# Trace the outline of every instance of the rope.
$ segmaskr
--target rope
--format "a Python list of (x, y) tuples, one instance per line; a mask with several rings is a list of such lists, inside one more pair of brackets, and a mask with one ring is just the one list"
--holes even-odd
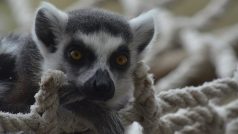
[(225, 78), (227, 79), (219, 79), (209, 83), (205, 83), (204, 85), (197, 87), (187, 87), (180, 89), (176, 89), (162, 92), (157, 95), (157, 102), (160, 106), (163, 113), (169, 113), (167, 112), (177, 111), (179, 108), (192, 107), (199, 105), (207, 105), (209, 101), (210, 100), (215, 98), (224, 99), (231, 94), (238, 91), (238, 84), (235, 80), (230, 78)]
[[(211, 106), (209, 104), (216, 101), (209, 101), (215, 99), (220, 101), (224, 100), (237, 93), (238, 89), (238, 84), (235, 78), (228, 78), (220, 79), (210, 82), (198, 87), (187, 87), (180, 89), (175, 89), (161, 92), (156, 95), (156, 97), (154, 93), (153, 80), (150, 74), (147, 73), (148, 69), (143, 63), (139, 63), (135, 75), (135, 92), (134, 96), (135, 98), (134, 102), (130, 104), (129, 108), (126, 110), (122, 110), (121, 114), (123, 119), (124, 124), (128, 124), (134, 121), (138, 121), (144, 129), (144, 134), (172, 134), (176, 133), (181, 134), (191, 133), (204, 134), (210, 134), (214, 133), (223, 134), (225, 130), (224, 128), (226, 119), (224, 115), (220, 114), (217, 108), (212, 107), (215, 103)], [(223, 108), (223, 111), (226, 111), (228, 117), (233, 113), (232, 115), (237, 112), (238, 107), (234, 101), (231, 102), (235, 103)], [(210, 131), (211, 125), (213, 129), (214, 128), (212, 132)], [(182, 109), (185, 111), (183, 112), (178, 112)], [(187, 110), (183, 108), (188, 108)]]
[[(152, 75), (148, 74), (148, 67), (142, 62), (138, 63), (137, 68), (134, 74), (134, 82), (135, 88), (134, 97), (134, 101), (130, 103), (127, 107), (119, 112), (122, 121), (125, 126), (127, 126), (133, 122), (136, 121), (142, 125), (144, 134), (191, 134), (189, 133), (198, 134), (222, 134), (226, 132), (232, 133), (226, 129), (230, 128), (234, 128), (234, 124), (237, 124), (238, 99), (236, 97), (232, 100), (226, 101), (231, 96), (237, 96), (233, 94), (237, 94), (238, 86), (236, 77), (232, 78), (220, 79), (210, 82), (198, 87), (188, 87), (180, 89), (176, 89), (160, 92), (156, 95), (154, 91), (154, 86)], [(83, 120), (71, 113), (59, 108), (59, 102), (57, 93), (58, 89), (63, 88), (67, 81), (64, 74), (59, 71), (49, 71), (43, 75), (40, 84), (40, 90), (35, 96), (36, 101), (34, 105), (31, 106), (31, 112), (26, 114), (20, 114), (22, 113), (15, 114), (0, 112), (0, 133), (26, 132), (31, 133), (42, 134), (46, 133), (49, 134), (70, 133), (77, 131), (86, 129), (88, 127), (83, 125)], [(219, 103), (215, 103), (218, 101), (209, 101), (214, 99), (218, 99)]]
[(31, 112), (26, 114), (13, 114), (0, 112), (0, 133), (6, 133), (6, 132), (10, 133), (22, 131), (32, 133), (45, 134), (43, 133), (52, 134), (58, 134), (56, 112), (58, 108), (58, 98), (57, 91), (62, 85), (65, 81), (65, 77), (63, 73), (59, 71), (49, 71), (43, 75), (40, 85), (40, 89), (39, 91), (35, 96), (36, 101), (34, 105), (31, 106)]
[(231, 122), (227, 124), (227, 128), (225, 134), (237, 134), (238, 132), (238, 126), (237, 128), (238, 124), (238, 119), (237, 118), (231, 121)]
[(170, 114), (166, 115), (163, 117), (161, 117), (161, 121), (167, 124), (169, 124), (170, 128), (168, 128), (174, 132), (172, 133), (177, 132), (184, 133), (188, 132), (192, 133), (192, 132), (196, 133), (197, 129), (194, 126), (192, 130), (189, 126), (193, 126), (194, 125), (198, 127), (199, 132), (202, 132), (199, 134), (205, 133), (205, 134), (209, 133), (213, 134), (209, 131), (211, 130), (215, 130), (217, 131), (216, 134), (223, 134), (224, 132), (224, 127), (219, 127), (221, 126), (225, 125), (224, 124), (223, 118), (218, 115), (211, 107), (199, 107), (201, 106), (193, 108), (179, 111), (178, 112), (174, 114)]
[[(161, 112), (159, 111), (160, 109), (156, 102), (155, 97), (153, 86), (153, 81), (152, 76), (147, 74), (148, 68), (143, 62), (139, 62), (141, 63), (138, 63), (137, 68), (134, 75), (135, 77), (135, 90), (134, 94), (135, 100), (130, 109), (126, 112), (123, 111), (119, 113), (123, 115), (122, 116), (124, 124), (129, 124), (133, 121), (137, 121), (142, 125), (144, 129), (144, 133), (148, 133), (149, 134), (154, 133), (157, 128), (157, 124), (159, 124), (159, 115)], [(132, 115), (129, 113), (133, 113), (134, 116), (130, 116)], [(133, 117), (134, 119), (131, 118)]]

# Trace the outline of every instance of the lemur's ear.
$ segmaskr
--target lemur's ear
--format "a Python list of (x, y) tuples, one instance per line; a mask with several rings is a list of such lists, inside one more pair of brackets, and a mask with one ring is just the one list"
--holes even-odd
[(46, 49), (42, 51), (52, 52), (51, 53), (55, 52), (57, 48), (57, 43), (58, 45), (61, 36), (62, 36), (66, 26), (68, 17), (67, 14), (62, 11), (58, 9), (54, 6), (49, 3), (45, 2), (43, 2), (39, 8), (36, 13), (34, 26), (33, 27), (33, 33), (34, 39), (40, 50), (44, 49)]
[(135, 46), (139, 54), (140, 53), (148, 46), (148, 45), (152, 39), (155, 32), (155, 28), (154, 19), (157, 12), (158, 11), (154, 9), (154, 10), (149, 11), (143, 14), (138, 16), (138, 17), (131, 19), (129, 22), (132, 29), (133, 34), (134, 38), (133, 42), (134, 48)]

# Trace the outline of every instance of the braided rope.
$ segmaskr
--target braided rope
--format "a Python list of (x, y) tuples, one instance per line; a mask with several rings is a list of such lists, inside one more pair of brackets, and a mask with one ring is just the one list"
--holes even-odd
[(36, 101), (34, 105), (31, 107), (31, 111), (33, 112), (37, 112), (40, 116), (41, 115), (42, 120), (44, 121), (41, 126), (41, 131), (37, 132), (39, 133), (56, 134), (58, 134), (58, 128), (57, 111), (59, 106), (59, 102), (58, 95), (57, 93), (58, 89), (62, 87), (66, 81), (66, 77), (64, 76), (63, 72), (59, 71), (49, 71), (43, 75), (42, 78), (40, 85), (40, 90), (35, 96)]
[[(211, 126), (213, 123), (213, 127), (217, 133), (224, 133), (224, 129), (219, 127), (224, 125), (223, 115), (218, 115), (216, 109), (211, 108), (209, 104), (210, 100), (215, 99), (221, 101), (226, 99), (238, 92), (238, 84), (236, 79), (232, 78), (220, 79), (210, 82), (198, 87), (188, 87), (181, 89), (177, 89), (159, 92), (155, 97), (153, 83), (151, 77), (147, 72), (148, 68), (142, 63), (139, 63), (135, 75), (135, 95), (134, 93), (135, 101), (131, 105), (127, 112), (122, 111), (122, 115), (123, 121), (127, 124), (132, 122), (137, 121), (143, 126), (145, 134), (155, 134), (192, 133), (196, 133), (200, 134), (203, 133), (210, 134), (209, 128), (206, 127), (206, 125)], [(224, 108), (224, 110), (228, 110), (227, 113), (235, 109), (235, 114), (237, 109), (238, 105), (232, 105), (232, 106)], [(177, 111), (182, 108), (190, 108), (185, 113), (181, 113), (173, 114), (171, 113)], [(203, 107), (196, 107), (201, 106)]]
[(234, 100), (236, 101), (233, 101), (225, 106), (223, 108), (224, 113), (222, 114), (226, 114), (224, 115), (227, 121), (233, 120), (234, 118), (238, 118), (238, 100)]
[(58, 134), (56, 112), (58, 108), (58, 102), (57, 89), (59, 89), (65, 81), (64, 77), (65, 78), (63, 73), (59, 71), (48, 71), (47, 73), (43, 75), (42, 80), (40, 84), (40, 90), (35, 96), (36, 101), (34, 105), (31, 106), (31, 112), (27, 114), (13, 114), (0, 112), (0, 133), (24, 131), (24, 132), (33, 133), (44, 134), (42, 133), (53, 134)]
[(25, 131), (29, 132), (33, 132), (37, 131), (40, 125), (40, 122), (39, 117), (32, 114), (28, 114), (27, 116), (23, 114), (19, 113), (20, 114), (15, 114), (5, 113), (1, 112), (0, 115), (0, 133), (12, 132)]
[(237, 134), (238, 132), (238, 126), (237, 128), (238, 124), (238, 119), (237, 118), (228, 123), (226, 129), (227, 127), (225, 134)]
[(187, 87), (180, 89), (176, 89), (162, 92), (157, 95), (157, 102), (160, 106), (162, 109), (163, 113), (169, 113), (167, 112), (177, 111), (179, 108), (192, 107), (199, 105), (207, 105), (209, 100), (216, 98), (223, 99), (227, 98), (227, 97), (233, 93), (238, 91), (238, 83), (233, 79), (227, 78), (225, 79), (219, 79), (209, 83), (205, 83), (204, 85), (197, 87)]
[[(134, 94), (135, 100), (125, 109), (119, 112), (123, 122), (126, 126), (134, 121), (138, 121), (143, 126), (145, 134), (187, 134), (191, 133), (196, 134), (210, 134), (214, 133), (221, 134), (225, 132), (224, 124), (236, 124), (238, 115), (237, 113), (238, 107), (238, 100), (231, 100), (230, 103), (220, 107), (224, 113), (220, 114), (218, 108), (210, 107), (209, 99), (220, 98), (217, 100), (224, 100), (237, 93), (238, 85), (235, 78), (229, 78), (216, 80), (198, 87), (187, 87), (182, 89), (178, 89), (163, 91), (155, 95), (152, 76), (147, 73), (148, 68), (143, 62), (139, 63), (134, 75), (135, 77), (135, 90)], [(22, 131), (32, 133), (41, 134), (45, 133), (50, 134), (57, 134), (63, 132), (69, 133), (78, 130), (82, 130), (84, 127), (82, 121), (70, 113), (68, 113), (61, 109), (58, 109), (59, 103), (57, 92), (67, 81), (63, 73), (59, 71), (49, 71), (43, 75), (40, 85), (40, 90), (35, 96), (36, 101), (34, 105), (31, 106), (31, 112), (27, 114), (13, 114), (0, 112), (0, 133), (11, 132), (20, 132)], [(186, 108), (188, 109), (178, 110), (180, 108)], [(209, 128), (213, 128), (211, 132)]]
[[(125, 112), (124, 111), (120, 112), (121, 116), (123, 120), (124, 124), (128, 124), (132, 122), (133, 121), (137, 121), (142, 125), (144, 129), (144, 133), (146, 133), (150, 134), (155, 133), (160, 125), (158, 127), (159, 122), (159, 118), (161, 112), (159, 107), (157, 104), (153, 87), (153, 82), (152, 77), (151, 75), (147, 75), (148, 68), (143, 62), (139, 62), (137, 68), (135, 72), (135, 90), (134, 94), (135, 100), (131, 107)], [(130, 116), (132, 112), (133, 116)]]
[(219, 133), (223, 134), (224, 132), (224, 128), (219, 126), (223, 126), (224, 124), (223, 118), (219, 116), (218, 115), (211, 107), (196, 107), (190, 109), (182, 110), (174, 114), (170, 114), (166, 115), (163, 117), (161, 117), (161, 121), (167, 124), (169, 124), (170, 128), (173, 132), (173, 133), (177, 131), (178, 132), (184, 133), (188, 132), (192, 133), (192, 132), (196, 133), (197, 130), (196, 127), (192, 127), (195, 129), (190, 130), (190, 126), (192, 126), (194, 125), (198, 127), (199, 132), (204, 133), (211, 133), (210, 130), (213, 130), (213, 132), (217, 131), (216, 134), (220, 134)]

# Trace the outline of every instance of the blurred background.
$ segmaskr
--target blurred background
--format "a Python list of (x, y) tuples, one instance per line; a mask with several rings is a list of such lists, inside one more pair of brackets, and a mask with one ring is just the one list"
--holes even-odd
[[(76, 8), (95, 7), (102, 8), (116, 12), (125, 16), (129, 19), (149, 10), (156, 8), (159, 10), (155, 17), (156, 33), (152, 42), (152, 50), (145, 54), (145, 61), (151, 68), (151, 72), (154, 74), (158, 91), (193, 85), (195, 86), (214, 79), (232, 76), (237, 65), (238, 45), (238, 0), (66, 0), (48, 0), (48, 2), (52, 3), (62, 10), (71, 10)], [(41, 0), (0, 0), (0, 35), (6, 35), (12, 32), (26, 32), (30, 31), (34, 14), (37, 8), (40, 4)]]
[[(175, 15), (187, 16), (191, 16), (195, 14), (210, 2), (210, 0), (45, 0), (52, 3), (61, 9), (68, 10), (79, 7), (98, 7), (117, 12), (124, 15), (131, 17), (138, 15), (140, 13), (159, 6), (167, 9)], [(25, 17), (32, 17), (32, 16), (42, 0), (4, 0), (0, 0), (0, 33), (3, 33), (13, 31), (18, 28), (22, 25), (19, 19), (24, 18), (27, 20), (21, 20), (26, 22), (30, 20)], [(208, 28), (211, 30), (227, 26), (234, 24), (238, 22), (238, 0), (230, 0), (226, 8), (225, 14), (218, 18), (214, 24)], [(22, 15), (24, 16), (17, 16)], [(29, 25), (26, 26), (29, 27)]]

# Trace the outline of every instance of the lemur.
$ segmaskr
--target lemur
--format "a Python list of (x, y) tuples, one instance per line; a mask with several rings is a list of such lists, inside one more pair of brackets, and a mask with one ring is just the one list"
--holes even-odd
[(123, 128), (116, 116), (107, 110), (117, 111), (126, 105), (130, 98), (132, 98), (134, 89), (133, 80), (133, 73), (136, 63), (142, 59), (142, 54), (154, 35), (154, 21), (152, 16), (143, 14), (135, 18), (128, 20), (121, 16), (111, 12), (99, 9), (79, 9), (66, 12), (62, 11), (49, 3), (44, 2), (36, 12), (31, 34), (19, 35), (12, 35), (4, 37), (0, 39), (0, 111), (16, 113), (21, 112), (25, 113), (29, 112), (29, 108), (34, 102), (34, 95), (37, 91), (39, 87), (39, 83), (42, 73), (50, 69), (55, 69), (63, 71), (71, 84), (70, 88), (66, 90), (60, 91), (60, 102), (63, 107), (77, 114), (92, 122), (98, 134), (114, 134), (124, 133)]

